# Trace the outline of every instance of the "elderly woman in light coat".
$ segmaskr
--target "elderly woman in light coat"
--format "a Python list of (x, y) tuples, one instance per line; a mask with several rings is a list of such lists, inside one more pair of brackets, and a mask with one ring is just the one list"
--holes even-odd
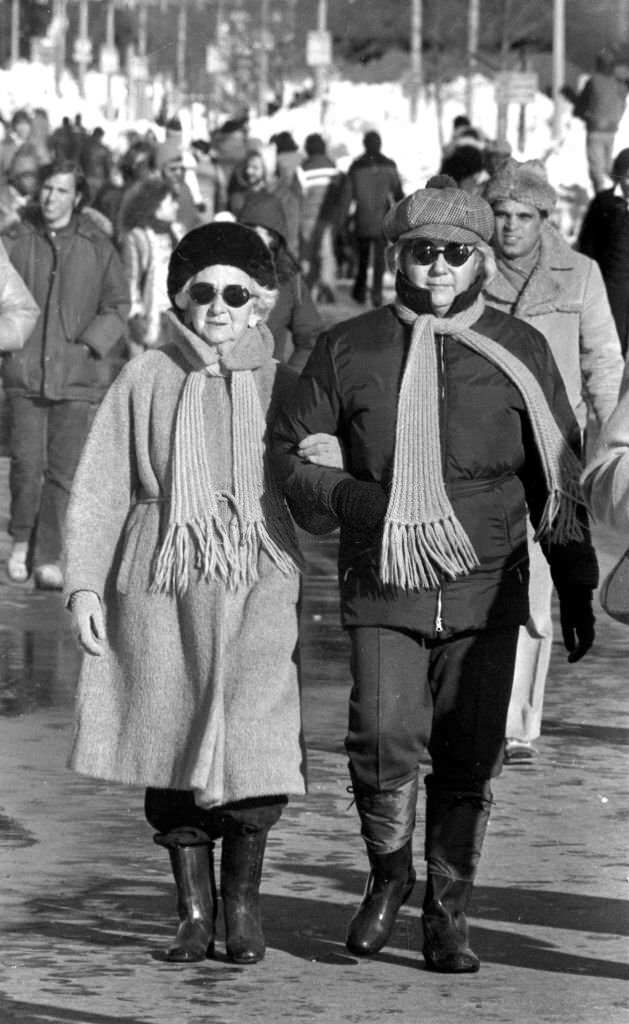
[(128, 363), (108, 393), (94, 423), (75, 479), (67, 522), (66, 596), (85, 655), (80, 679), (71, 767), (90, 776), (146, 786), (145, 812), (158, 844), (168, 849), (176, 885), (180, 925), (167, 959), (177, 961), (200, 960), (213, 952), (216, 901), (212, 853), (214, 841), (222, 836), (221, 879), (228, 956), (237, 963), (257, 962), (265, 954), (258, 895), (266, 837), (290, 794), (303, 794), (305, 786), (296, 649), (297, 638), (298, 558), (290, 519), (266, 469), (265, 426), (292, 374), (272, 360), (273, 340), (262, 319), (276, 298), (276, 279), (270, 252), (255, 233), (240, 225), (221, 223), (197, 227), (181, 240), (171, 258), (168, 277), (171, 338)]

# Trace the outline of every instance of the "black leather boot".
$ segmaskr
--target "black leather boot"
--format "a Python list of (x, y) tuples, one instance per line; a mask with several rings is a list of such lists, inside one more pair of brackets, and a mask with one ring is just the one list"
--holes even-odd
[(400, 849), (388, 854), (369, 853), (371, 868), (362, 902), (350, 923), (346, 939), (346, 948), (356, 956), (369, 956), (378, 952), (388, 941), (399, 910), (412, 894), (416, 876), (412, 864), (411, 840)]
[(221, 894), (223, 900), (227, 955), (234, 963), (247, 964), (260, 961), (265, 956), (265, 941), (262, 927), (259, 892), (268, 827), (254, 832), (229, 831), (223, 836), (221, 864)]
[(177, 891), (177, 907), (180, 923), (175, 939), (166, 954), (167, 960), (173, 962), (196, 962), (213, 955), (216, 912), (216, 896), (211, 845), (206, 843), (202, 845), (176, 845), (167, 847)]
[(423, 954), (427, 967), (433, 970), (445, 973), (465, 973), (478, 972), (480, 965), (479, 957), (471, 950), (468, 941), (468, 927), (465, 912), (474, 883), (435, 874), (429, 871), (423, 908), (422, 924), (424, 936)]
[(429, 775), (425, 781), (427, 794), (426, 813), (426, 839), (425, 852), (428, 870), (426, 890), (423, 907), (424, 957), (429, 969), (447, 973), (477, 972), (480, 966), (479, 958), (469, 946), (466, 912), (489, 818), (492, 799), (489, 781), (480, 782), (476, 788), (458, 785)]

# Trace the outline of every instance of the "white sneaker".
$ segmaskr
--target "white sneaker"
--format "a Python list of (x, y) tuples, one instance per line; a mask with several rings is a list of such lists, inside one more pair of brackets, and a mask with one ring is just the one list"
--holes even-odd
[(36, 586), (40, 589), (49, 590), (61, 590), (63, 587), (63, 576), (59, 566), (51, 563), (38, 566), (34, 571), (34, 577)]
[(29, 571), (27, 566), (28, 548), (29, 546), (27, 541), (23, 542), (14, 542), (7, 564), (7, 573), (12, 582), (23, 583), (29, 579)]
[(531, 741), (517, 738), (506, 738), (505, 744), (504, 761), (505, 764), (523, 763), (529, 763), (533, 761), (537, 754), (537, 750)]

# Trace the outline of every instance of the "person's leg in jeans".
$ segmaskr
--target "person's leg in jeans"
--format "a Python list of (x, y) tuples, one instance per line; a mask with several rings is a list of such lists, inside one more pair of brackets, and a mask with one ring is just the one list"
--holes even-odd
[(586, 152), (590, 177), (595, 193), (599, 192), (609, 187), (614, 137), (613, 133), (598, 131), (592, 131), (587, 133), (586, 144)]
[(39, 515), (34, 544), (33, 563), (35, 568), (45, 565), (58, 565), (61, 555), (63, 528), (73, 477), (99, 403), (79, 401), (59, 401), (49, 403), (46, 463)]
[(9, 483), (10, 487), (10, 511), (9, 532), (15, 542), (30, 542), (38, 518), (41, 500), (47, 430), (48, 405), (46, 401), (19, 395), (9, 395), (10, 463)]
[(379, 237), (373, 240), (373, 267), (371, 297), (373, 307), (379, 307), (382, 303), (382, 287), (385, 265), (385, 256), (386, 242), (384, 237)]
[(364, 303), (366, 297), (366, 286), (370, 255), (371, 243), (372, 239), (363, 237), (356, 237), (356, 244), (358, 264), (356, 277), (352, 295), (356, 302)]

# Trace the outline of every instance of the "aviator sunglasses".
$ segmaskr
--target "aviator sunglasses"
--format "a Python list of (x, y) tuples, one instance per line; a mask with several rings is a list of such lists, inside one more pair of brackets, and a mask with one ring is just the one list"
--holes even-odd
[(452, 267), (460, 267), (464, 265), (475, 250), (475, 246), (466, 243), (450, 242), (440, 246), (429, 240), (418, 240), (409, 246), (410, 255), (419, 264), (425, 266), (432, 264), (437, 260), (439, 254), (442, 253), (447, 264)]
[(217, 289), (212, 283), (199, 282), (190, 286), (189, 291), (190, 298), (197, 305), (211, 305), (217, 295), (220, 295), (227, 306), (234, 308), (241, 308), (255, 296), (245, 287), (237, 284), (227, 285), (221, 289)]

